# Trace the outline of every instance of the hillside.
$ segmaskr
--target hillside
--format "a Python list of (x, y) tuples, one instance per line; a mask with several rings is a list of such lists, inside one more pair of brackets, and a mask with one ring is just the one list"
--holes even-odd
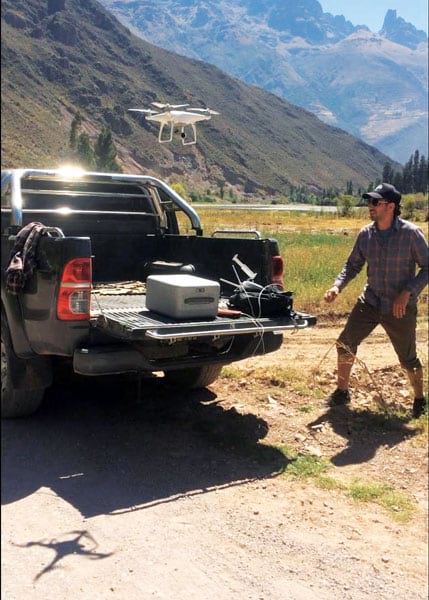
[(375, 146), (396, 160), (404, 163), (417, 147), (426, 156), (428, 152), (427, 130), (428, 60), (427, 35), (397, 15), (395, 10), (387, 11), (382, 30), (374, 34), (364, 25), (354, 25), (342, 16), (323, 12), (321, 4), (316, 0), (160, 0), (156, 3), (127, 0), (100, 0), (104, 4), (145, 39), (175, 52), (212, 63), (247, 83), (254, 84), (310, 111), (329, 124), (337, 126)]
[[(146, 172), (203, 187), (221, 181), (255, 190), (286, 193), (288, 184), (344, 189), (346, 181), (352, 180), (356, 186), (364, 186), (379, 177), (387, 156), (341, 130), (324, 124), (312, 114), (260, 89), (234, 80), (216, 67), (179, 56), (154, 46), (134, 36), (95, 0), (2, 0), (2, 166), (54, 166), (67, 160), (70, 123), (77, 108), (85, 118), (84, 129), (95, 137), (104, 124), (111, 126), (122, 166), (132, 172)], [(157, 141), (157, 127), (126, 111), (130, 107), (146, 106), (153, 100), (190, 103), (195, 106), (208, 105), (222, 114), (199, 126), (198, 146), (183, 147), (178, 140), (162, 146)]]

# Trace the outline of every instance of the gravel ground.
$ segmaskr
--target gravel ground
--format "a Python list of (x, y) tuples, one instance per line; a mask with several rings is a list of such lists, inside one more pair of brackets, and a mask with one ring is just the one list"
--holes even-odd
[[(370, 368), (370, 377), (362, 365), (355, 370), (353, 405), (335, 410), (326, 407), (323, 394), (330, 392), (334, 382), (334, 356), (329, 349), (337, 333), (334, 328), (321, 328), (289, 338), (277, 353), (244, 361), (206, 390), (185, 395), (172, 391), (158, 379), (146, 381), (142, 400), (136, 404), (133, 381), (84, 381), (52, 388), (40, 413), (32, 419), (2, 422), (2, 592), (7, 600), (105, 599), (110, 598), (225, 600), (347, 600), (422, 600), (427, 598), (427, 427), (423, 422), (394, 417), (393, 410), (411, 405), (407, 385), (384, 336), (376, 332), (359, 356)], [(391, 484), (412, 501), (412, 517), (404, 523), (376, 503), (356, 503), (344, 491), (320, 489), (312, 479), (302, 481), (287, 476), (287, 460), (278, 448), (284, 444), (301, 454), (312, 454), (332, 461), (335, 478), (344, 483), (354, 478)], [(296, 380), (283, 381), (273, 374), (276, 368), (290, 365), (306, 369), (317, 367), (311, 389), (301, 389)], [(380, 417), (374, 381), (392, 410), (390, 417)]]

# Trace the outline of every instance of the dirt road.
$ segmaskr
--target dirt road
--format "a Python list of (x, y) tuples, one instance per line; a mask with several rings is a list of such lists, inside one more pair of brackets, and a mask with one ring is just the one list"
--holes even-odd
[[(355, 384), (355, 404), (350, 408), (333, 411), (325, 405), (322, 397), (272, 376), (272, 368), (294, 364), (306, 370), (319, 363), (319, 374), (314, 386), (332, 388), (334, 353), (329, 351), (337, 330), (323, 327), (288, 338), (281, 349), (268, 357), (239, 362), (235, 376), (225, 377), (206, 390), (184, 397), (165, 388), (158, 379), (147, 382), (144, 400), (136, 405), (133, 384), (124, 381), (84, 382), (52, 388), (41, 412), (30, 420), (4, 422), (2, 461), (2, 588), (4, 600), (100, 600), (113, 599), (236, 600), (360, 600), (418, 600), (427, 598), (427, 465), (423, 425), (393, 418), (374, 428), (372, 389), (358, 369)], [(335, 465), (336, 476), (345, 481), (355, 476), (391, 484), (414, 502), (411, 520), (402, 524), (376, 503), (357, 503), (340, 490), (321, 490), (314, 483), (292, 479), (282, 474), (288, 461), (278, 448), (282, 443), (299, 450), (315, 448)], [(385, 336), (376, 333), (362, 351), (361, 358), (368, 361), (390, 402), (410, 403), (407, 388)]]

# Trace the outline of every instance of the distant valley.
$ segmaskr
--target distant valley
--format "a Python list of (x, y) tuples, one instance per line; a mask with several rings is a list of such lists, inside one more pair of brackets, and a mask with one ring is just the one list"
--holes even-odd
[[(214, 66), (166, 51), (135, 36), (95, 0), (2, 0), (2, 167), (54, 167), (70, 159), (69, 138), (71, 123), (78, 110), (82, 116), (82, 129), (93, 141), (104, 125), (111, 129), (118, 152), (118, 159), (124, 170), (137, 173), (143, 172), (186, 184), (188, 189), (205, 190), (222, 186), (250, 194), (287, 194), (292, 186), (303, 186), (311, 192), (330, 188), (344, 192), (347, 182), (352, 182), (355, 190), (379, 179), (388, 157), (380, 151), (336, 127), (329, 126), (307, 111), (291, 104), (268, 92), (232, 78)], [(209, 106), (219, 111), (220, 115), (200, 125), (197, 146), (184, 147), (177, 138), (170, 144), (159, 144), (157, 140), (158, 127), (137, 114), (128, 112), (128, 108), (148, 105), (154, 101), (190, 102), (192, 106)]]
[(311, 111), (325, 122), (339, 127), (375, 146), (403, 164), (416, 148), (428, 155), (427, 74), (428, 55), (426, 34), (405, 21), (393, 10), (388, 10), (381, 33), (373, 33), (363, 24), (354, 25), (341, 16), (324, 13), (318, 0), (159, 0), (155, 3), (135, 0), (102, 0), (103, 4), (124, 22), (148, 41), (178, 53), (214, 64), (241, 80), (260, 87)]

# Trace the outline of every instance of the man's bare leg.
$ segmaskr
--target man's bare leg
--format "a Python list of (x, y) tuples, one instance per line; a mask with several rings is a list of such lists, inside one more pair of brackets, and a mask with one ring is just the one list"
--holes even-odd
[(343, 405), (349, 403), (351, 400), (350, 394), (348, 389), (351, 370), (354, 362), (354, 355), (347, 352), (338, 351), (337, 360), (337, 389), (333, 392), (329, 398), (329, 405), (334, 406)]
[(415, 398), (424, 398), (423, 379), (423, 371), (422, 367), (418, 367), (418, 368), (410, 370), (406, 370), (410, 383), (413, 389)]
[(414, 369), (406, 370), (409, 380), (414, 392), (414, 399), (412, 411), (412, 415), (414, 418), (418, 418), (427, 412), (427, 403), (424, 397), (423, 369), (421, 366)]
[(354, 357), (351, 353), (338, 352), (337, 363), (337, 388), (340, 390), (348, 390), (351, 371), (354, 363)]

